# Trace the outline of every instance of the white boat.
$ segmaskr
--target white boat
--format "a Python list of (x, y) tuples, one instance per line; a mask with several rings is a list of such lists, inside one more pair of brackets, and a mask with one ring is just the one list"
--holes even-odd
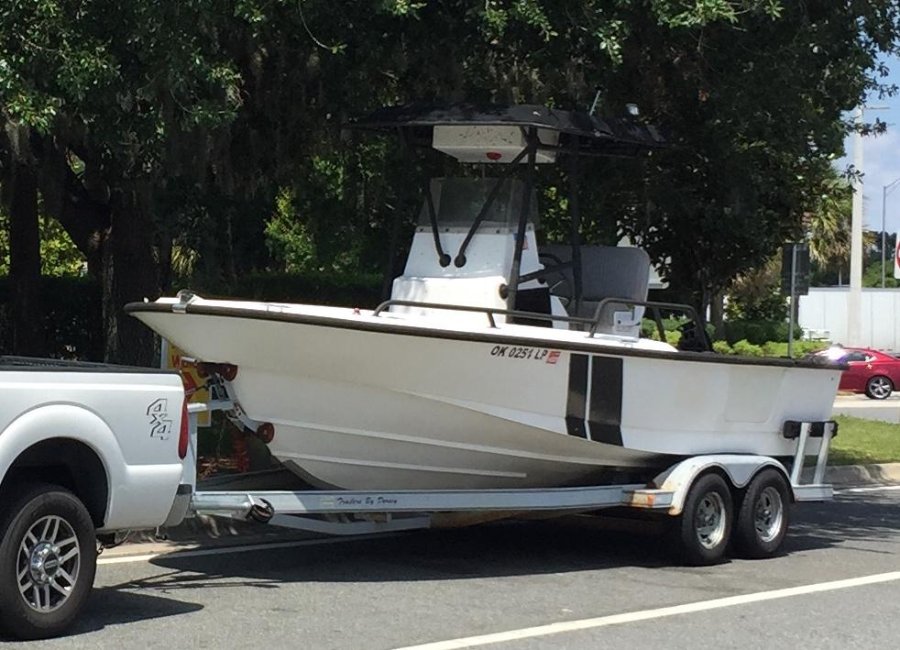
[(314, 486), (357, 490), (532, 487), (575, 485), (649, 476), (678, 459), (699, 454), (740, 453), (789, 458), (797, 445), (784, 436), (785, 422), (828, 420), (841, 373), (839, 366), (782, 359), (744, 358), (677, 349), (665, 343), (640, 337), (640, 318), (658, 305), (646, 302), (650, 258), (638, 247), (539, 246), (531, 169), (569, 154), (623, 153), (655, 146), (655, 134), (631, 124), (608, 123), (586, 115), (530, 106), (501, 111), (393, 109), (365, 123), (371, 128), (405, 129), (410, 141), (420, 140), (465, 162), (501, 163), (511, 160), (528, 173), (526, 182), (482, 177), (432, 180), (403, 273), (394, 280), (390, 301), (373, 310), (233, 300), (208, 300), (188, 292), (151, 302), (129, 304), (125, 309), (196, 359), (237, 366), (232, 385), (243, 412), (253, 420), (274, 425), (271, 453)]

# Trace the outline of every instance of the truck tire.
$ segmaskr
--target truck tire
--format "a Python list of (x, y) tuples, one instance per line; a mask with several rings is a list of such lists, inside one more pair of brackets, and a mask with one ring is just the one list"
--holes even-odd
[(719, 474), (708, 473), (697, 478), (686, 496), (682, 512), (678, 518), (674, 528), (676, 547), (680, 552), (682, 560), (687, 564), (695, 566), (711, 565), (721, 561), (727, 548), (730, 536), (733, 516), (733, 502), (729, 485)]
[(782, 473), (774, 469), (765, 469), (757, 474), (748, 486), (737, 516), (734, 535), (735, 548), (743, 557), (757, 559), (771, 557), (780, 549), (789, 526), (790, 488)]
[(44, 483), (30, 483), (8, 495), (7, 504), (0, 511), (0, 628), (15, 638), (30, 640), (58, 636), (72, 624), (87, 601), (93, 585), (97, 556), (94, 525), (85, 507), (75, 495), (63, 487)]

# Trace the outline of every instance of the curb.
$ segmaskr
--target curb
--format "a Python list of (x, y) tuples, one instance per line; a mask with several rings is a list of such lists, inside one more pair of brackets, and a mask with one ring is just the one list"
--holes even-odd
[(836, 486), (845, 487), (864, 485), (893, 484), (900, 484), (900, 463), (886, 463), (882, 464), (856, 465), (841, 465), (829, 466), (826, 470), (825, 481)]

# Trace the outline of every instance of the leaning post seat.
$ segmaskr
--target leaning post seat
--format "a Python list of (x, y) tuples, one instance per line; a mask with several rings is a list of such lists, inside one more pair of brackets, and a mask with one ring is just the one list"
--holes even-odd
[[(574, 290), (573, 271), (571, 267), (548, 274), (547, 279), (552, 294), (567, 302), (570, 315), (588, 318), (593, 318), (600, 301), (607, 298), (622, 298), (626, 300), (646, 301), (648, 296), (649, 278), (651, 265), (649, 255), (642, 249), (637, 247), (581, 246), (580, 250), (582, 271), (582, 300), (577, 309), (574, 303)], [(600, 314), (598, 332), (618, 335), (639, 337), (640, 333), (640, 324), (645, 307), (630, 307), (623, 303), (608, 303)], [(550, 268), (554, 263), (570, 263), (572, 258), (572, 247), (565, 245), (547, 245), (541, 247), (541, 254), (548, 254), (544, 264)]]

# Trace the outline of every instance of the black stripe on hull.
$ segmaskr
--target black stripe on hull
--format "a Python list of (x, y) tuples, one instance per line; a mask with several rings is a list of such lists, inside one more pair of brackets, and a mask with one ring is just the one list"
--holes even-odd
[(591, 379), (590, 400), (588, 416), (590, 438), (595, 441), (618, 446), (623, 446), (621, 427), (623, 391), (623, 359), (614, 357), (595, 356), (591, 357)]
[(580, 354), (571, 354), (569, 364), (568, 393), (565, 418), (568, 434), (587, 439), (587, 432), (585, 421), (585, 416), (587, 405), (588, 356)]
[(621, 427), (623, 394), (623, 359), (615, 357), (571, 354), (569, 364), (568, 389), (565, 420), (568, 434), (574, 436), (616, 446), (623, 446)]

